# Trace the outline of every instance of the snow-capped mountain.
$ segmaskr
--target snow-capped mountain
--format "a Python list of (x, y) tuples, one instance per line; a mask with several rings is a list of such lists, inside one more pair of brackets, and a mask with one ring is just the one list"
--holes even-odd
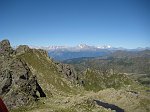
[(41, 46), (29, 46), (32, 48), (39, 49), (43, 49), (49, 51), (50, 50), (54, 50), (63, 49), (67, 49), (69, 47), (65, 46), (49, 46), (45, 47)]
[(97, 50), (104, 49), (108, 49), (113, 48), (109, 45), (99, 46), (92, 46), (84, 44), (80, 44), (76, 46), (71, 47), (73, 46), (52, 46), (44, 47), (40, 46), (42, 47), (36, 46), (29, 46), (32, 48), (39, 49), (43, 49), (49, 51), (61, 50), (74, 51), (89, 50)]
[(84, 44), (80, 44), (77, 46), (75, 46), (81, 49), (85, 49), (94, 47), (95, 46), (91, 46)]
[(108, 49), (113, 48), (109, 45), (105, 45), (103, 46), (99, 46), (96, 48), (103, 49)]
[(57, 60), (63, 61), (61, 60), (63, 60), (75, 58), (86, 57), (94, 57), (101, 56), (111, 53), (111, 51), (109, 49), (113, 48), (109, 45), (99, 46), (92, 46), (85, 44), (80, 44), (76, 46), (54, 46), (42, 47), (30, 46), (31, 48), (42, 49), (47, 50), (49, 54), (49, 56)]
[(92, 46), (84, 44), (80, 44), (76, 46), (71, 47), (73, 46), (54, 46), (42, 47), (30, 46), (31, 48), (42, 49), (47, 50), (50, 57), (54, 58), (56, 60), (62, 61), (64, 60), (76, 58), (87, 57), (95, 57), (104, 56), (112, 53), (118, 50), (125, 51), (137, 51), (142, 50), (145, 48), (131, 49), (127, 49), (120, 47), (117, 48), (113, 47), (109, 46), (111, 45), (96, 46)]

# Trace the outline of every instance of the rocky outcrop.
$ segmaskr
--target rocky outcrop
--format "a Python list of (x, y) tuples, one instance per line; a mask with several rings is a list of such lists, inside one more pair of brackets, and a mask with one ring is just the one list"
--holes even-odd
[(8, 40), (2, 40), (0, 43), (0, 56), (4, 55), (7, 56), (13, 53), (13, 49), (11, 48), (10, 43)]
[(30, 48), (26, 45), (21, 45), (15, 50), (15, 54), (18, 54), (16, 55), (22, 54), (30, 50)]
[(77, 81), (77, 83), (79, 79), (75, 70), (74, 69), (74, 68), (67, 64), (59, 63), (55, 63), (57, 66), (59, 72), (61, 73), (67, 78), (72, 81)]
[(46, 51), (42, 49), (38, 49), (39, 52), (46, 57), (48, 57), (48, 55), (47, 51)]
[(12, 108), (18, 107), (22, 105), (26, 105), (32, 101), (38, 100), (36, 99), (39, 97), (46, 97), (46, 95), (38, 83), (36, 75), (32, 73), (32, 72), (28, 66), (25, 61), (24, 61), (20, 58), (16, 57), (15, 53), (16, 54), (20, 54), (25, 52), (29, 50), (29, 47), (27, 46), (20, 46), (15, 50), (17, 51), (13, 51), (8, 40), (2, 40), (4, 41), (0, 42), (0, 97), (1, 95), (6, 104), (9, 109)]

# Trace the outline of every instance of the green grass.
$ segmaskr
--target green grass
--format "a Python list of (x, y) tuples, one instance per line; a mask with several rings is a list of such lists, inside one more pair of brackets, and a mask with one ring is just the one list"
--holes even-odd
[[(111, 112), (111, 110), (106, 109), (102, 107), (96, 105), (93, 101), (95, 99), (102, 100), (108, 103), (117, 105), (118, 106), (124, 109), (128, 112), (133, 111), (141, 111), (141, 110), (145, 111), (145, 112), (150, 110), (149, 107), (150, 102), (149, 95), (149, 94), (144, 92), (146, 88), (142, 86), (137, 83), (135, 83), (127, 76), (123, 74), (107, 74), (105, 75), (97, 71), (93, 70), (87, 70), (83, 76), (84, 77), (80, 77), (84, 82), (83, 87), (84, 85), (85, 90), (83, 89), (78, 88), (75, 86), (69, 81), (63, 77), (63, 74), (59, 73), (56, 65), (54, 62), (37, 50), (30, 50), (30, 51), (23, 54), (17, 56), (17, 58), (20, 58), (26, 61), (29, 66), (33, 74), (37, 76), (38, 80), (38, 82), (41, 86), (47, 96), (46, 98), (40, 98), (40, 100), (36, 102), (31, 103), (27, 106), (24, 106), (17, 109), (12, 110), (9, 112)], [(141, 93), (137, 95), (131, 92), (129, 90), (138, 92)], [(87, 90), (89, 91), (84, 91)]]
[(43, 55), (38, 50), (32, 51), (34, 50), (30, 50), (30, 51), (18, 56), (20, 58), (24, 60), (25, 60), (30, 67), (33, 73), (37, 76), (38, 80), (39, 83), (47, 94), (47, 95), (51, 96), (51, 93), (54, 89), (55, 91), (55, 93), (58, 94), (57, 91), (61, 91), (67, 93), (75, 93), (76, 91), (76, 87), (73, 88), (69, 81), (65, 80), (65, 78), (63, 78), (62, 74), (59, 73), (55, 64), (47, 57)]
[(125, 112), (137, 112), (135, 111), (149, 112), (150, 110), (150, 98), (149, 94), (143, 93), (145, 92), (140, 91), (140, 94), (135, 94), (126, 90), (127, 89), (122, 89), (116, 90), (112, 88), (107, 88), (109, 89), (105, 89), (98, 92), (93, 92), (89, 91), (85, 92), (81, 95), (81, 94), (69, 96), (69, 97), (62, 96), (53, 98), (43, 98), (36, 103), (27, 107), (22, 107), (19, 109), (17, 109), (10, 112), (111, 112), (111, 110), (106, 109), (103, 107), (99, 106), (95, 103), (93, 101), (94, 99), (101, 100), (110, 104), (113, 104), (125, 110)]
[(86, 90), (92, 90), (96, 92), (97, 91), (108, 88), (113, 88), (118, 89), (127, 85), (128, 85), (132, 84), (132, 80), (128, 78), (128, 77), (123, 74), (110, 74), (104, 75), (101, 73), (97, 72), (93, 70), (87, 70), (83, 79), (85, 83), (84, 86)]

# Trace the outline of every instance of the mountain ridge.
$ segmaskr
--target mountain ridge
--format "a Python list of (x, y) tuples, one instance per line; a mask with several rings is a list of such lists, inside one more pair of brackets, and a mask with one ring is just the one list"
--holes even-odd
[(103, 106), (98, 105), (95, 101), (101, 101), (106, 104), (112, 104), (128, 112), (133, 111), (141, 111), (141, 110), (146, 112), (150, 110), (149, 105), (150, 99), (148, 92), (148, 88), (141, 85), (124, 73), (116, 73), (111, 70), (105, 69), (106, 66), (99, 70), (90, 68), (85, 66), (84, 72), (79, 72), (75, 70), (74, 66), (58, 62), (52, 59), (48, 56), (48, 52), (42, 49), (32, 49), (26, 45), (21, 45), (16, 49), (12, 49), (12, 48), (8, 40), (2, 40), (0, 43), (0, 94), (2, 98), (6, 104), (10, 112), (56, 112), (92, 112), (104, 111), (103, 112), (113, 111), (113, 107), (111, 110)]
[[(17, 49), (13, 50), (8, 40), (2, 40), (0, 43), (0, 74), (0, 94), (4, 100), (6, 104), (9, 109), (17, 108), (23, 105), (25, 106), (30, 104), (30, 103), (38, 100), (38, 98), (43, 97), (50, 97), (61, 94), (61, 95), (70, 94), (76, 93), (78, 90), (75, 86), (77, 82), (79, 83), (77, 79), (77, 76), (73, 69), (69, 65), (65, 64), (57, 63), (51, 60), (48, 56), (47, 52), (41, 49), (31, 49), (26, 45), (20, 45)], [(11, 98), (11, 100), (7, 99)]]
[(32, 46), (31, 48), (39, 49), (43, 49), (47, 51), (49, 56), (55, 59), (55, 60), (62, 61), (69, 59), (77, 58), (88, 57), (96, 57), (108, 55), (113, 53), (114, 52), (122, 50), (123, 51), (142, 51), (147, 49), (149, 50), (150, 48), (148, 47), (144, 48), (128, 49), (120, 47), (117, 48), (113, 47), (109, 46), (111, 45), (97, 46), (92, 46), (84, 44), (80, 44), (77, 46), (72, 47), (68, 46), (56, 46), (42, 47), (38, 47)]
[(58, 46), (60, 45), (45, 46), (32, 46), (31, 44), (30, 48), (41, 49), (48, 50), (46, 51), (61, 50), (75, 51), (86, 50), (90, 50), (95, 49), (99, 50), (103, 49), (118, 50), (126, 50), (130, 51), (135, 50), (141, 50), (150, 49), (150, 47), (142, 47), (132, 48), (118, 47), (114, 47), (110, 45), (93, 45), (83, 44), (79, 44), (75, 46), (68, 46), (64, 45)]
[(80, 44), (76, 46), (56, 46), (58, 45), (43, 47), (45, 46), (29, 46), (32, 48), (40, 49), (38, 48), (50, 51), (50, 50), (54, 51), (52, 50), (63, 50), (64, 49), (70, 51), (77, 51), (84, 50), (97, 49), (106, 49), (113, 48), (109, 45), (97, 46), (92, 46), (85, 44)]

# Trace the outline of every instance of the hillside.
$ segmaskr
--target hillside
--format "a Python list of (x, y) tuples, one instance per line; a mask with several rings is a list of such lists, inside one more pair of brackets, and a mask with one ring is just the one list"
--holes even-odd
[(16, 50), (12, 49), (8, 40), (4, 40), (0, 42), (0, 94), (5, 103), (10, 111), (11, 112), (92, 112), (90, 111), (96, 112), (101, 111), (105, 112), (118, 111), (118, 110), (130, 112), (131, 111), (142, 111), (146, 112), (150, 111), (149, 104), (150, 104), (149, 89), (141, 85), (133, 80), (125, 74), (115, 73), (111, 71), (104, 71), (104, 69), (98, 70), (93, 68), (83, 69), (83, 72), (79, 72), (71, 65), (60, 63), (55, 61), (48, 57), (48, 53), (46, 51), (39, 49), (32, 49), (25, 45), (20, 45)]
[(97, 91), (109, 88), (121, 89), (119, 88), (124, 87), (128, 85), (132, 85), (133, 83), (133, 82), (130, 78), (123, 74), (117, 74), (107, 73), (107, 74), (94, 70), (92, 70), (88, 69), (85, 73), (82, 78), (83, 80), (83, 84), (85, 89), (89, 91), (91, 90), (92, 91), (98, 92)]
[[(0, 70), (1, 76), (0, 74), (1, 86), (0, 90), (1, 95), (4, 99), (5, 100), (7, 105), (9, 109), (13, 108), (18, 107), (22, 105), (26, 105), (33, 101), (38, 99), (40, 97), (50, 97), (58, 95), (76, 94), (78, 90), (76, 86), (75, 85), (77, 82), (76, 78), (76, 74), (73, 69), (68, 65), (63, 64), (54, 62), (48, 57), (46, 52), (42, 50), (30, 49), (28, 46), (24, 45), (19, 46), (16, 50), (12, 49), (8, 40), (4, 40), (0, 43), (1, 55), (0, 59), (1, 65), (0, 63), (1, 68)], [(12, 101), (7, 99), (11, 98), (12, 96)]]
[(65, 63), (74, 65), (75, 69), (80, 72), (82, 72), (86, 70), (88, 68), (95, 69), (99, 71), (107, 72), (111, 71), (114, 73), (125, 73), (129, 75), (129, 76), (143, 84), (148, 85), (149, 87), (150, 81), (150, 50), (145, 50), (141, 51), (117, 51), (111, 54), (110, 55), (93, 58), (79, 58), (62, 61)]
[(54, 51), (56, 50), (52, 51), (48, 51), (49, 56), (55, 59), (56, 60), (61, 61), (69, 59), (77, 58), (86, 57), (93, 57), (104, 56), (111, 53), (109, 50), (105, 50), (101, 49), (103, 50), (99, 49), (101, 50), (88, 50), (74, 51), (70, 51), (66, 50), (64, 51), (58, 50)]

